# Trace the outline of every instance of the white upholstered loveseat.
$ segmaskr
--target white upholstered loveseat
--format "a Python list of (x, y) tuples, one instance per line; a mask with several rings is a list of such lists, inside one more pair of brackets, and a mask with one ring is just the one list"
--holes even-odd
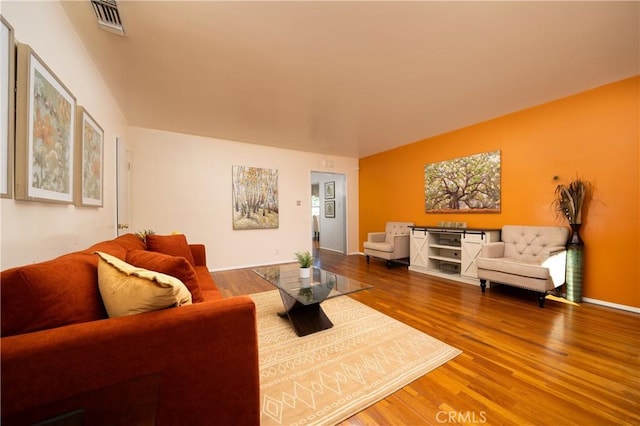
[(388, 267), (391, 267), (392, 261), (409, 258), (410, 254), (410, 230), (409, 226), (413, 226), (414, 222), (399, 222), (387, 222), (385, 228), (385, 232), (372, 232), (368, 233), (368, 239), (363, 245), (367, 263), (370, 261), (370, 257), (374, 257), (386, 260)]
[(564, 284), (566, 271), (566, 246), (569, 236), (569, 228), (557, 226), (527, 226), (505, 225), (502, 229), (500, 242), (489, 243), (483, 246), (476, 261), (477, 273), (484, 294), (487, 281), (519, 287), (538, 292), (539, 307), (544, 307), (546, 293)]

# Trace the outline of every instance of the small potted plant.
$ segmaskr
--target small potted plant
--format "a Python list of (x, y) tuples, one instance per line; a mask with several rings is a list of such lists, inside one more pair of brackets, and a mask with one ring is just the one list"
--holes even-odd
[(305, 297), (305, 299), (310, 303), (313, 299), (313, 291), (310, 286), (302, 286), (299, 291), (299, 295)]
[(135, 235), (146, 244), (146, 236), (149, 235), (154, 235), (155, 233), (155, 231), (148, 229), (150, 230), (144, 230), (136, 232)]
[(299, 264), (300, 272), (300, 278), (310, 278), (310, 272), (312, 264), (313, 258), (309, 251), (304, 252), (295, 252), (295, 256)]

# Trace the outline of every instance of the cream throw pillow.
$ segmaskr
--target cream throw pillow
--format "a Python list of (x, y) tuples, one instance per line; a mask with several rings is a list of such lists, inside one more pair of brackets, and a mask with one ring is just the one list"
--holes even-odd
[(98, 274), (99, 289), (109, 317), (118, 317), (189, 304), (193, 303), (191, 294), (185, 285), (177, 278), (164, 274), (133, 266), (111, 255), (101, 252), (95, 252), (99, 255)]

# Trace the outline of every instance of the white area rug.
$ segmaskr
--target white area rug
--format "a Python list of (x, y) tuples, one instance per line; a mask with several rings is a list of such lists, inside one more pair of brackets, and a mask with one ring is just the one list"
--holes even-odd
[(261, 425), (332, 425), (344, 420), (405, 386), (421, 376), (459, 355), (461, 351), (385, 315), (346, 296), (330, 299), (321, 305), (333, 324), (333, 328), (299, 338), (287, 320), (276, 316), (283, 308), (279, 294), (278, 290), (250, 295), (256, 303), (258, 320), (261, 394)]

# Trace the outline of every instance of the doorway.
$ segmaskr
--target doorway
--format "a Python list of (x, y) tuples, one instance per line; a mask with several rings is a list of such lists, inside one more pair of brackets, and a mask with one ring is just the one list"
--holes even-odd
[(312, 234), (313, 250), (319, 248), (320, 234), (319, 224), (320, 212), (320, 200), (319, 183), (312, 183), (311, 188), (311, 200)]
[(312, 240), (316, 234), (314, 215), (317, 219), (317, 237), (314, 241), (314, 247), (330, 250), (346, 254), (346, 175), (339, 173), (316, 172), (311, 171), (311, 218)]

